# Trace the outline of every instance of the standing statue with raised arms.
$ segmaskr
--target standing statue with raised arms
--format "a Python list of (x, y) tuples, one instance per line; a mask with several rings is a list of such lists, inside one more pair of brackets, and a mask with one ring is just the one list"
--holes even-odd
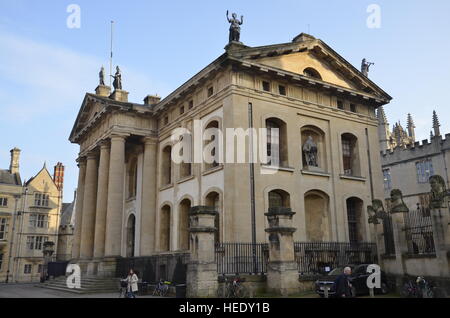
[(243, 17), (241, 14), (241, 20), (237, 19), (237, 15), (236, 13), (232, 13), (232, 17), (230, 20), (229, 16), (229, 12), (227, 9), (226, 17), (227, 15), (227, 19), (230, 24), (229, 35), (229, 42), (240, 42), (240, 27), (243, 23)]

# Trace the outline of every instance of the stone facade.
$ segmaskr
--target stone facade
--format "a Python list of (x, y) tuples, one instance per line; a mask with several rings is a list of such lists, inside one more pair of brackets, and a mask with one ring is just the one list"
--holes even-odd
[[(378, 126), (375, 109), (389, 102), (391, 97), (320, 40), (302, 33), (290, 43), (251, 48), (241, 44), (227, 45), (226, 52), (162, 100), (156, 96), (147, 96), (142, 104), (128, 102), (124, 91), (111, 93), (109, 88), (97, 88), (96, 94), (86, 94), (69, 139), (80, 145), (78, 195), (76, 205), (76, 225), (73, 248), (72, 259), (101, 263), (90, 272), (99, 274), (104, 260), (110, 260), (105, 268), (110, 268), (115, 257), (143, 256), (189, 250), (189, 209), (193, 206), (213, 206), (217, 211), (215, 240), (223, 242), (252, 242), (252, 234), (257, 242), (268, 242), (267, 223), (264, 213), (274, 206), (288, 207), (297, 212), (292, 222), (297, 231), (292, 235), (294, 241), (372, 241), (365, 208), (375, 198), (383, 195), (379, 153)], [(216, 162), (175, 163), (170, 159), (175, 142), (171, 138), (175, 128), (185, 128), (195, 133), (195, 128), (241, 128), (245, 130), (251, 126), (255, 128), (278, 128), (279, 153), (271, 154), (271, 160), (278, 161), (280, 165), (221, 162), (220, 158), (239, 148), (220, 149), (214, 153)], [(318, 166), (312, 169), (304, 160), (302, 145), (310, 135), (317, 145)], [(254, 189), (250, 183), (252, 169), (254, 173)], [(255, 214), (253, 222), (251, 212), (254, 207)], [(249, 148), (246, 138), (246, 156)]]
[[(429, 204), (429, 178), (433, 175), (439, 175), (443, 177), (448, 187), (449, 186), (450, 174), (448, 168), (450, 165), (450, 133), (444, 136), (440, 135), (439, 126), (434, 125), (433, 129), (434, 133), (431, 139), (418, 142), (414, 140), (405, 147), (395, 147), (391, 150), (381, 151), (381, 161), (384, 177), (384, 198), (389, 198), (391, 190), (397, 188), (402, 190), (404, 200), (409, 209), (417, 209), (417, 205), (426, 206)], [(437, 119), (436, 113), (433, 114), (433, 122), (436, 123)], [(379, 147), (383, 150), (383, 144)]]
[[(0, 246), (2, 260), (0, 270), (0, 282), (35, 282), (40, 280), (43, 261), (43, 246), (45, 241), (51, 241), (55, 243), (55, 252), (57, 247), (62, 195), (60, 191), (45, 165), (34, 177), (22, 184), (19, 171), (19, 158), (20, 150), (16, 148), (11, 151), (11, 164), (9, 170), (0, 170), (0, 222), (1, 227)], [(63, 167), (60, 163), (57, 171), (61, 171)], [(64, 180), (58, 179), (61, 185)], [(7, 204), (3, 204), (6, 198)]]

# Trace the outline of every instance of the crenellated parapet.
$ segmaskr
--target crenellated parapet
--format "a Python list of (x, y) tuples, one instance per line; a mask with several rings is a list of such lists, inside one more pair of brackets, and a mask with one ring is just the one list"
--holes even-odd
[(440, 154), (443, 150), (450, 149), (450, 134), (446, 134), (444, 138), (441, 135), (431, 138), (431, 140), (426, 139), (407, 146), (406, 148), (402, 148), (398, 147), (393, 149), (385, 152), (381, 151), (381, 161), (383, 166), (404, 161), (419, 159), (423, 157), (429, 157), (435, 155)]

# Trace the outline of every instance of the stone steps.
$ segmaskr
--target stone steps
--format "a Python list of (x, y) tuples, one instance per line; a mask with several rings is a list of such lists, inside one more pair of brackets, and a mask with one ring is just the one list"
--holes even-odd
[(119, 278), (108, 278), (92, 277), (90, 276), (81, 278), (81, 289), (73, 289), (68, 287), (66, 282), (67, 278), (64, 276), (55, 278), (35, 286), (56, 290), (57, 290), (79, 294), (96, 293), (114, 293), (119, 291)]

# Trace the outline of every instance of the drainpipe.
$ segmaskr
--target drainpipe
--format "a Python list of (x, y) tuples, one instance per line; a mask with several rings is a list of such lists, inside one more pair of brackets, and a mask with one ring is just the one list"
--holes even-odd
[(14, 213), (13, 220), (12, 232), (10, 244), (8, 259), (7, 273), (5, 283), (8, 283), (9, 281), (9, 277), (10, 273), (11, 263), (14, 240), (15, 231), (16, 217), (18, 213), (18, 208), (17, 210), (18, 205), (18, 201), (20, 197), (19, 195), (14, 195), (15, 201)]
[(256, 223), (255, 200), (255, 184), (254, 175), (253, 140), (253, 118), (252, 103), (248, 102), (248, 112), (249, 132), (250, 130), (249, 139), (249, 144), (250, 178), (250, 192), (251, 214), (252, 248), (253, 263), (254, 273), (258, 272), (257, 271), (256, 252)]

